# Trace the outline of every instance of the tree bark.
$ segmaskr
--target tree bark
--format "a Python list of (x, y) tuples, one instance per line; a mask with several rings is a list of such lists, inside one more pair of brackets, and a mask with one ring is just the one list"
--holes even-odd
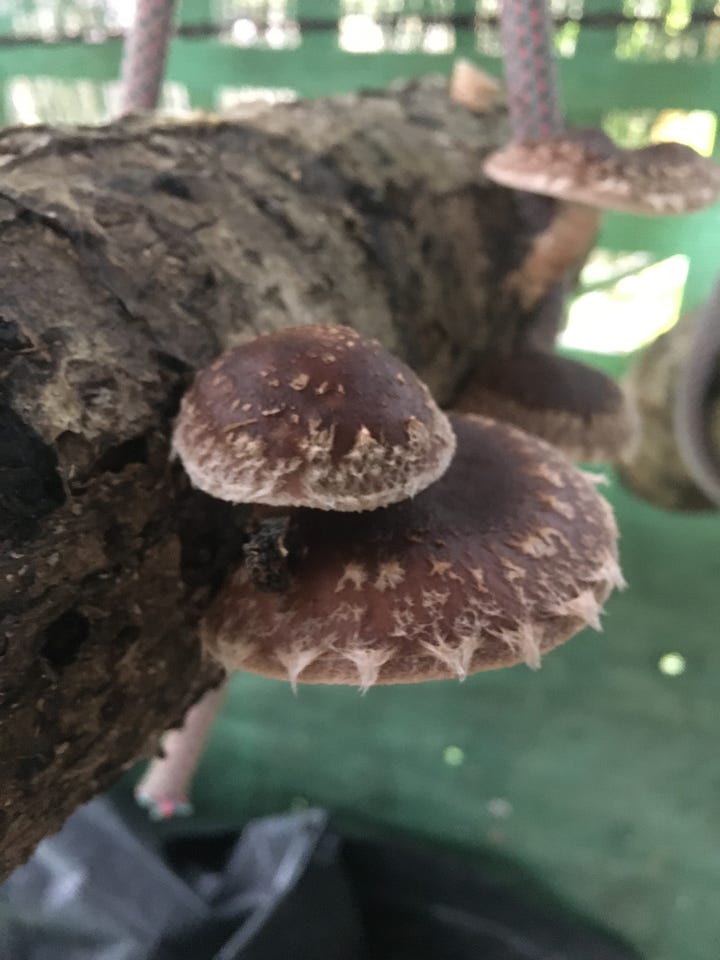
[(195, 628), (213, 590), (240, 557), (246, 511), (193, 492), (178, 465), (167, 462), (172, 419), (193, 371), (229, 345), (270, 329), (310, 321), (349, 323), (399, 353), (446, 402), (471, 361), (473, 347), (511, 342), (529, 318), (500, 300), (501, 283), (530, 246), (513, 193), (484, 181), (480, 158), (505, 139), (505, 116), (499, 109), (479, 116), (449, 102), (443, 84), (426, 82), (388, 91), (276, 107), (245, 120), (196, 117), (182, 123), (135, 117), (101, 129), (9, 129), (0, 134), (0, 778), (0, 875), (22, 862), (39, 840), (154, 745), (160, 732), (180, 720), (189, 704), (219, 679), (217, 669), (202, 661)]

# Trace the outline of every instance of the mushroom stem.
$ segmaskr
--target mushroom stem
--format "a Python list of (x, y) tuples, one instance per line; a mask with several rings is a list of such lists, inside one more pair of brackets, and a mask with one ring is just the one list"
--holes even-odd
[(556, 341), (563, 328), (566, 315), (566, 303), (570, 287), (570, 277), (566, 274), (563, 278), (553, 283), (541, 301), (535, 314), (530, 316), (527, 323), (520, 325), (516, 333), (516, 346), (530, 348), (545, 352), (552, 352), (555, 347)]
[(207, 692), (188, 712), (180, 729), (168, 731), (163, 738), (162, 747), (163, 755), (153, 760), (135, 790), (135, 798), (140, 805), (147, 808), (152, 818), (158, 820), (178, 815), (189, 815), (192, 811), (189, 796), (190, 786), (210, 730), (221, 705), (227, 689), (227, 680), (220, 686)]
[(526, 310), (538, 305), (556, 283), (566, 280), (571, 269), (577, 269), (594, 245), (602, 215), (601, 211), (581, 203), (566, 202), (559, 205), (557, 213), (545, 230), (534, 238), (530, 251), (519, 267), (508, 276), (505, 286), (508, 291), (516, 294), (522, 307)]
[(560, 102), (555, 64), (552, 53), (553, 23), (545, 0), (502, 0), (500, 16), (504, 71), (513, 136), (521, 140), (550, 137), (562, 132), (564, 127)]
[(700, 312), (689, 352), (681, 369), (676, 391), (674, 409), (674, 425), (676, 440), (682, 458), (697, 485), (712, 502), (720, 506), (720, 454), (715, 448), (711, 419), (710, 391), (720, 365), (720, 281), (718, 281), (711, 297)]

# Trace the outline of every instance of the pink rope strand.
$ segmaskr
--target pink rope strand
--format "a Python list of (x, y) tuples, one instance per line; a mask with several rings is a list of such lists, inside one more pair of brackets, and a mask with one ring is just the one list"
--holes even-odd
[(562, 132), (564, 127), (558, 89), (556, 68), (552, 49), (553, 25), (546, 0), (502, 0), (501, 15), (501, 29), (504, 69), (513, 136), (521, 140), (551, 137)]
[(152, 110), (157, 106), (164, 74), (166, 57), (173, 30), (173, 20), (174, 0), (137, 0), (134, 22), (125, 39), (121, 71), (121, 115), (140, 110)]

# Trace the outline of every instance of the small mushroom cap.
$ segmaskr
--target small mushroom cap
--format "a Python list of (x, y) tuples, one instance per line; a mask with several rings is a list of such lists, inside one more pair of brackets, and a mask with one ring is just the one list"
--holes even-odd
[(279, 506), (293, 505), (344, 511), (371, 510), (414, 495), (444, 473), (456, 445), (450, 425), (425, 386), (408, 367), (378, 344), (343, 326), (308, 325), (276, 331), (229, 350), (199, 374), (183, 400), (172, 443), (194, 485), (217, 498), (237, 502), (256, 502)]
[(504, 354), (488, 351), (478, 357), (453, 406), (457, 411), (482, 415), (507, 421), (557, 446), (572, 460), (589, 463), (618, 460), (631, 451), (638, 438), (639, 420), (634, 406), (616, 381), (597, 369), (562, 356), (536, 351), (523, 351)]
[(459, 58), (454, 63), (449, 86), (449, 96), (452, 101), (461, 104), (478, 113), (487, 112), (498, 102), (502, 90), (501, 85), (497, 79), (472, 62), (464, 58)]
[(515, 141), (489, 155), (484, 162), (484, 171), (491, 180), (509, 187), (603, 209), (642, 215), (661, 215), (682, 214), (706, 208), (716, 202), (720, 196), (720, 166), (683, 144), (667, 142), (632, 150), (621, 150), (604, 134), (597, 130), (576, 129), (547, 140)]
[(292, 585), (285, 594), (266, 594), (254, 588), (242, 567), (223, 586), (201, 627), (205, 649), (224, 666), (297, 682), (372, 685), (458, 677), (523, 661), (537, 667), (541, 655), (589, 624), (597, 627), (600, 609), (613, 588), (622, 584), (616, 550), (617, 531), (611, 510), (585, 475), (573, 467), (555, 448), (513, 427), (480, 417), (452, 417), (458, 441), (457, 455), (442, 478), (412, 500), (364, 515), (329, 515), (316, 511), (295, 512), (293, 538), (299, 549), (291, 566)]

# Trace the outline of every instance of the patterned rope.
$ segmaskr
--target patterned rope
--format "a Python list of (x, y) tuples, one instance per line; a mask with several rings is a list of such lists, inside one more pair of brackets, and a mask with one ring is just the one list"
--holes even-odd
[(708, 404), (709, 394), (720, 364), (720, 280), (710, 297), (700, 311), (688, 353), (681, 368), (675, 393), (674, 408), (674, 423), (675, 439), (684, 463), (697, 485), (711, 501), (720, 507), (720, 451), (714, 449), (710, 430)]
[(556, 68), (552, 53), (553, 23), (545, 0), (502, 0), (501, 15), (501, 28), (505, 81), (507, 89), (513, 136), (520, 140), (550, 137), (561, 133), (564, 128), (559, 98)]
[(121, 115), (136, 111), (154, 109), (157, 105), (164, 73), (167, 50), (172, 36), (174, 0), (137, 0), (134, 22), (125, 39), (121, 72)]
[[(549, 0), (501, 0), (500, 21), (505, 82), (513, 137), (519, 141), (557, 136), (565, 129), (560, 101), (556, 67), (553, 55), (553, 23), (549, 8)], [(563, 325), (568, 283), (566, 277), (558, 280), (547, 292), (534, 316), (530, 320), (527, 335), (521, 324), (518, 335), (540, 349), (551, 349)], [(556, 215), (557, 205), (552, 199), (526, 194), (521, 205), (523, 216), (535, 233), (542, 234)]]

